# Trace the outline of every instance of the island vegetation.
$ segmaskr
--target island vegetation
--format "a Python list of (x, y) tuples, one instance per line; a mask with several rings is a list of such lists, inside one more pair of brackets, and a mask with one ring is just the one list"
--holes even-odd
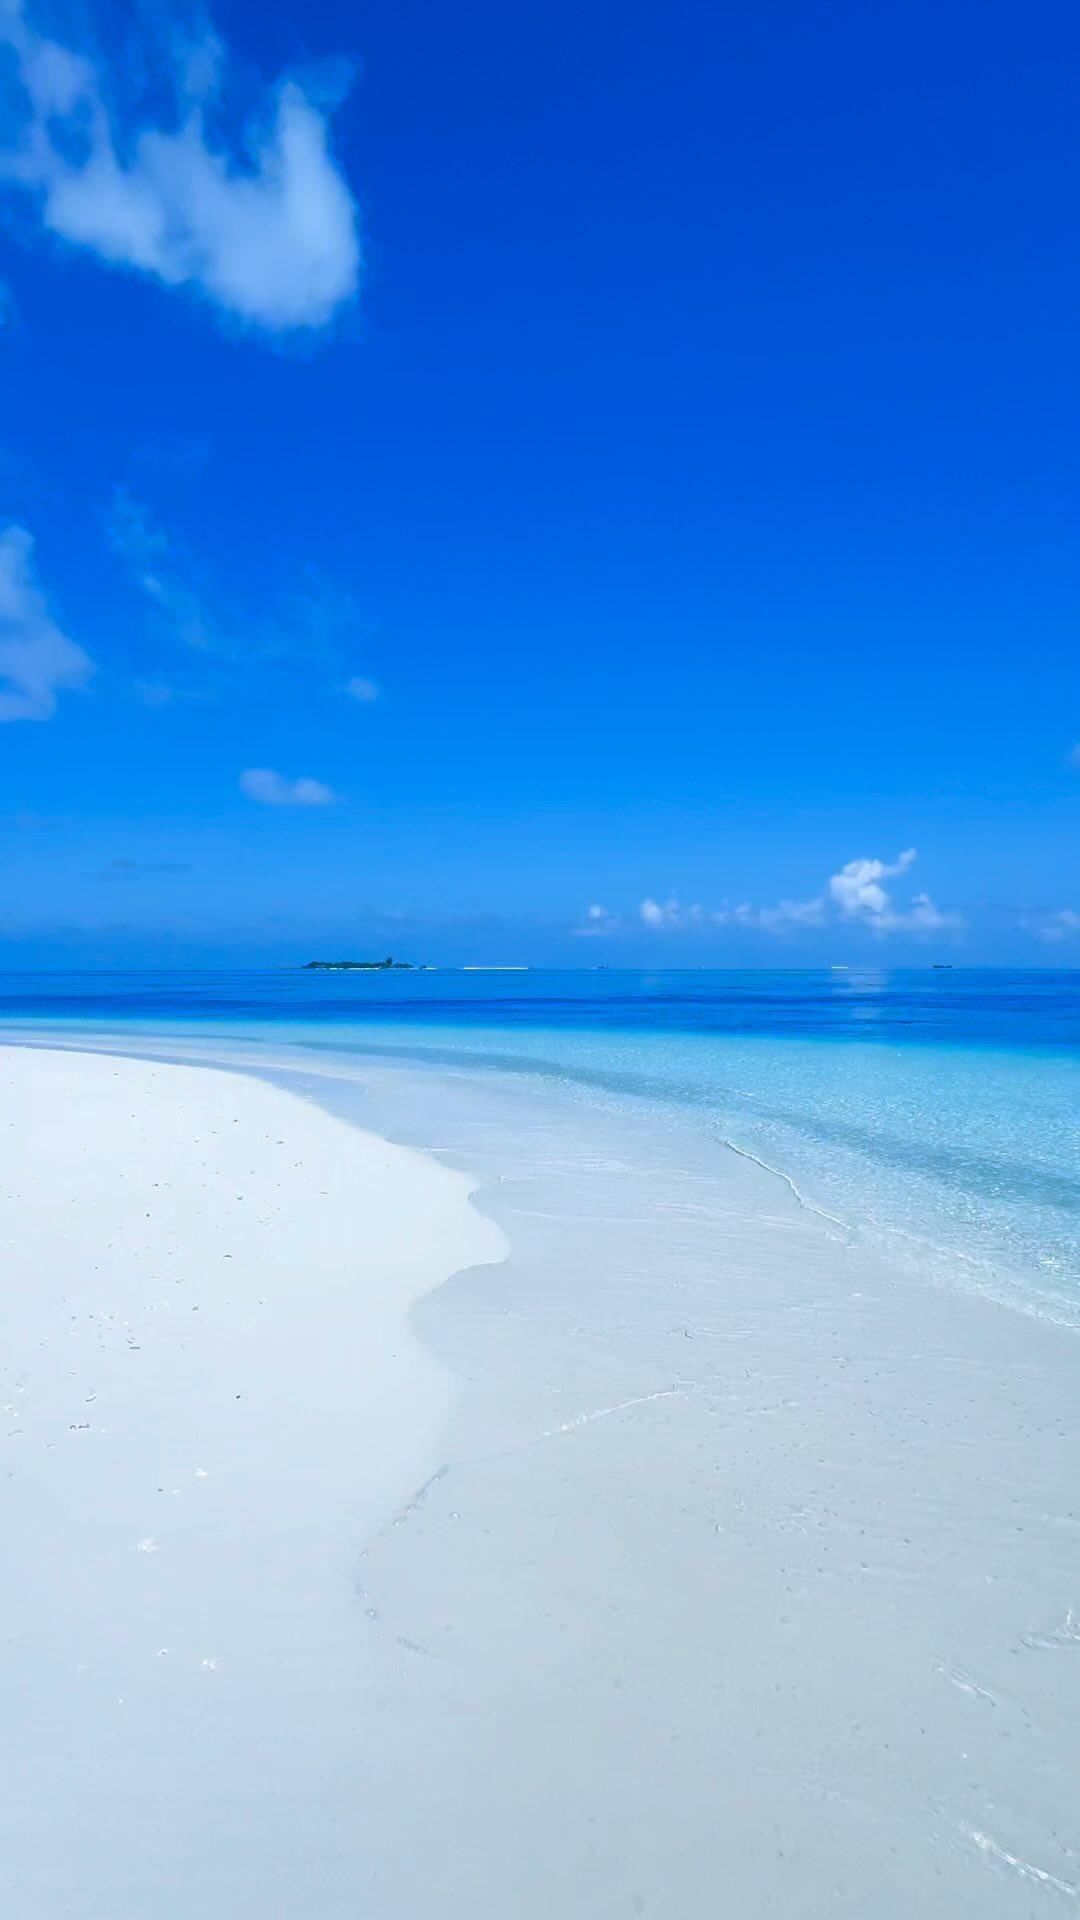
[(413, 963), (388, 957), (381, 960), (311, 960), (305, 964), (304, 970), (358, 971), (411, 970)]

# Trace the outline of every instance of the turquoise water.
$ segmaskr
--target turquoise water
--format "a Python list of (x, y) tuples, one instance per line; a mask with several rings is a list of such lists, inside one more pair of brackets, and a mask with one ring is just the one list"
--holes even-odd
[(435, 971), (410, 975), (308, 975), (303, 973), (8, 975), (0, 979), (0, 1017), (12, 1033), (34, 1029), (239, 1040), (256, 1051), (270, 1039), (315, 1059), (333, 1053), (546, 1080), (579, 1106), (646, 1105), (660, 1126), (690, 1126), (763, 1162), (844, 1234), (951, 1284), (976, 1288), (1035, 1313), (1080, 1326), (1080, 973), (953, 971), (581, 973)]

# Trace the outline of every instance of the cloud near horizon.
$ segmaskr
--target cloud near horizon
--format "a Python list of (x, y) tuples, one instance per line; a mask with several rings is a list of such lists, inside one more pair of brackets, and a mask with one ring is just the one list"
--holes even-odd
[(1035, 929), (1039, 938), (1048, 943), (1055, 943), (1080, 934), (1080, 912), (1070, 908), (1063, 908), (1051, 912)]
[(698, 904), (685, 906), (674, 896), (662, 901), (647, 896), (638, 907), (641, 923), (652, 931), (727, 926), (783, 935), (796, 930), (840, 924), (858, 925), (880, 936), (899, 931), (923, 934), (960, 929), (964, 923), (961, 915), (940, 909), (926, 892), (917, 893), (906, 907), (897, 906), (882, 881), (905, 874), (917, 858), (916, 850), (908, 848), (891, 863), (864, 857), (849, 861), (829, 879), (822, 893), (803, 901), (782, 900), (774, 905), (759, 906), (749, 902), (725, 903), (711, 911)]
[(87, 653), (64, 633), (54, 619), (36, 575), (33, 538), (25, 528), (11, 524), (0, 535), (0, 723), (22, 720), (48, 720), (55, 712), (59, 693), (84, 688), (94, 671), (94, 665)]
[(649, 928), (657, 930), (674, 927), (699, 926), (705, 923), (705, 911), (698, 903), (684, 908), (676, 897), (672, 896), (662, 903), (648, 896), (640, 904), (639, 912), (642, 923)]
[(299, 81), (285, 79), (262, 98), (254, 118), (230, 141), (211, 131), (228, 77), (226, 47), (206, 21), (186, 37), (176, 30), (143, 42), (143, 63), (163, 81), (172, 105), (165, 127), (117, 99), (117, 73), (35, 29), (25, 0), (0, 0), (0, 89), (6, 67), (16, 86), (7, 85), (0, 179), (31, 198), (44, 230), (104, 262), (192, 292), (235, 322), (272, 335), (323, 328), (357, 291), (361, 259), (356, 209), (347, 184), (330, 151), (328, 115)]
[(261, 804), (279, 807), (320, 807), (332, 804), (338, 797), (330, 786), (317, 779), (305, 776), (291, 779), (272, 769), (252, 768), (241, 772), (239, 783), (242, 792), (249, 798)]
[(880, 883), (884, 879), (897, 876), (905, 872), (917, 858), (916, 849), (910, 848), (902, 852), (892, 865), (878, 859), (860, 858), (848, 862), (828, 883), (828, 895), (846, 919), (862, 915), (877, 918), (891, 910), (890, 897)]
[(575, 937), (592, 938), (605, 936), (617, 930), (621, 923), (620, 917), (610, 913), (602, 904), (594, 903), (587, 908), (580, 924), (570, 930)]

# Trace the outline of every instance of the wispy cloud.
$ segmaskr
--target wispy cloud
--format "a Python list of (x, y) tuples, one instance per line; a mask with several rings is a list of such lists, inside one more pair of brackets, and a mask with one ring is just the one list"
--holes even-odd
[(240, 776), (240, 788), (247, 797), (261, 804), (278, 807), (319, 807), (331, 804), (337, 797), (332, 789), (320, 780), (309, 777), (287, 778), (274, 769), (246, 769)]
[(177, 697), (176, 690), (166, 682), (139, 679), (132, 683), (131, 692), (141, 705), (151, 709), (157, 710), (171, 705)]
[(570, 931), (577, 937), (588, 938), (604, 937), (617, 931), (621, 925), (620, 917), (610, 912), (601, 904), (593, 903), (587, 909), (580, 923)]
[(1036, 925), (1035, 930), (1039, 938), (1048, 943), (1057, 943), (1080, 934), (1080, 912), (1069, 908), (1062, 908), (1050, 913)]
[(963, 924), (962, 915), (939, 908), (925, 891), (917, 894), (906, 904), (897, 904), (883, 882), (905, 874), (918, 858), (915, 849), (906, 849), (891, 863), (866, 856), (851, 860), (831, 876), (820, 893), (803, 900), (784, 899), (771, 905), (726, 901), (710, 911), (697, 904), (685, 906), (674, 895), (662, 901), (647, 896), (639, 906), (640, 921), (655, 932), (715, 925), (761, 931), (780, 936), (797, 930), (839, 924), (861, 926), (879, 936), (901, 931), (922, 934), (959, 929)]
[(160, 624), (172, 638), (197, 651), (219, 653), (229, 650), (215, 613), (208, 606), (195, 580), (196, 569), (190, 559), (154, 520), (147, 507), (124, 488), (116, 488), (106, 515), (106, 532), (110, 545), (123, 563), (131, 583), (145, 596)]
[(880, 932), (906, 929), (918, 933), (927, 933), (961, 929), (964, 924), (964, 916), (955, 911), (939, 908), (928, 893), (920, 892), (914, 896), (909, 907), (903, 911), (890, 911), (876, 923)]
[(187, 653), (186, 666), (142, 676), (134, 691), (148, 705), (160, 705), (194, 691), (203, 693), (256, 666), (301, 680), (308, 689), (319, 687), (339, 698), (342, 690), (357, 701), (374, 701), (380, 694), (374, 680), (345, 677), (347, 662), (355, 657), (357, 635), (364, 631), (364, 617), (355, 596), (308, 567), (297, 585), (264, 591), (254, 606), (242, 604), (219, 584), (205, 564), (157, 520), (146, 503), (124, 487), (116, 487), (105, 516), (106, 536), (130, 584), (143, 601), (152, 635)]
[(380, 698), (380, 687), (373, 677), (350, 671), (360, 648), (370, 645), (371, 624), (354, 592), (327, 577), (316, 567), (308, 566), (300, 583), (277, 595), (269, 619), (278, 653), (301, 655), (310, 667), (326, 671), (328, 689), (362, 703), (370, 703)]
[(1072, 747), (1066, 757), (1068, 764), (1077, 769), (1080, 769), (1080, 742), (1076, 742)]
[(0, 0), (0, 41), (16, 84), (4, 121), (7, 133), (0, 151), (0, 178), (30, 197), (44, 230), (112, 265), (145, 274), (167, 287), (189, 289), (232, 320), (271, 334), (324, 327), (356, 291), (361, 261), (355, 204), (329, 144), (328, 102), (292, 78), (266, 92), (246, 126), (230, 139), (222, 131), (222, 102), (230, 76), (227, 49), (205, 21), (195, 32), (158, 34), (139, 48), (143, 71), (169, 105), (164, 117), (150, 114), (145, 98), (121, 99), (120, 73), (39, 31), (24, 0)]
[(348, 696), (359, 703), (371, 703), (377, 700), (379, 696), (379, 688), (373, 680), (362, 676), (352, 676), (345, 684), (345, 691)]
[(132, 858), (115, 858), (100, 870), (99, 877), (116, 879), (131, 878), (144, 874), (159, 875), (173, 875), (191, 871), (190, 864), (183, 862), (143, 860)]
[(180, 479), (191, 484), (211, 464), (214, 454), (213, 442), (208, 436), (196, 434), (151, 437), (133, 448), (131, 455), (132, 467), (142, 476), (152, 481)]
[(703, 908), (699, 903), (684, 907), (676, 897), (672, 896), (662, 903), (648, 896), (640, 903), (639, 916), (644, 925), (655, 930), (680, 927), (697, 926), (704, 924), (706, 916)]
[(738, 902), (724, 901), (716, 909), (707, 909), (699, 903), (685, 905), (674, 895), (661, 902), (649, 897), (640, 902), (639, 915), (644, 926), (656, 931), (714, 926), (730, 926), (781, 933), (796, 927), (821, 925), (826, 917), (825, 904), (821, 898), (800, 902), (784, 900), (773, 906), (759, 906), (747, 901)]
[(72, 822), (64, 815), (43, 815), (28, 809), (22, 809), (9, 814), (0, 815), (0, 825), (3, 829), (18, 832), (48, 832), (69, 827)]
[(58, 626), (35, 572), (33, 538), (24, 528), (11, 524), (0, 535), (0, 722), (49, 719), (55, 712), (59, 693), (85, 687), (94, 669), (88, 654)]
[(756, 906), (749, 902), (725, 903), (708, 917), (716, 924), (750, 928), (777, 934), (782, 934), (798, 928), (817, 927), (824, 925), (828, 917), (826, 900), (819, 896), (804, 901), (782, 900), (774, 905)]

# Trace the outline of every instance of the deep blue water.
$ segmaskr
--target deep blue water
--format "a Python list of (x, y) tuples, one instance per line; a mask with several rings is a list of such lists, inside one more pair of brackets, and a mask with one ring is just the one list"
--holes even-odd
[(674, 1117), (756, 1156), (792, 1181), (800, 1194), (892, 1258), (1080, 1326), (1080, 972), (1046, 970), (621, 972), (598, 971), (450, 971), (356, 975), (277, 972), (0, 975), (0, 1022), (13, 1032), (40, 1029), (242, 1038), (257, 1050), (263, 1038), (323, 1058), (328, 1051), (545, 1080), (578, 1103), (646, 1102), (667, 1126)]
[(598, 969), (569, 972), (534, 970), (442, 970), (362, 974), (312, 973), (298, 970), (114, 973), (0, 973), (0, 1015), (9, 1018), (260, 1020), (494, 1027), (645, 1031), (917, 1041), (948, 1045), (1080, 1049), (1080, 971), (961, 969), (889, 971), (881, 970), (626, 971)]

